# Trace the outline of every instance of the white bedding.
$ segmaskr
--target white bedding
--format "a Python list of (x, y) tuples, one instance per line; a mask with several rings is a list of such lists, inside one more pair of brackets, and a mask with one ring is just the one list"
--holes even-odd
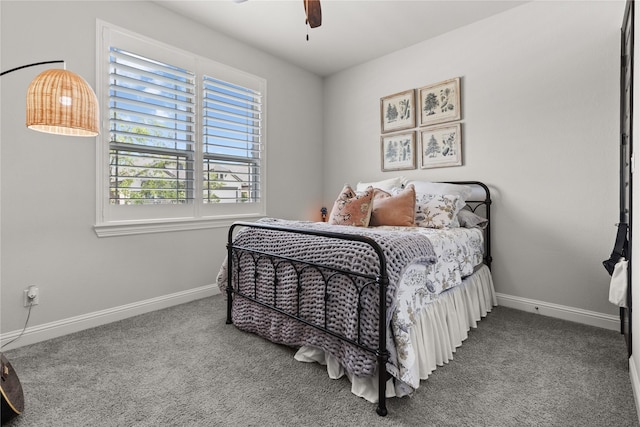
[(409, 387), (407, 393), (418, 387), (420, 379), (413, 370), (413, 362), (417, 352), (414, 337), (410, 334), (419, 319), (418, 315), (443, 292), (461, 285), (464, 277), (471, 275), (476, 267), (482, 263), (484, 247), (482, 230), (475, 228), (438, 229), (418, 227), (384, 227), (391, 229), (420, 233), (427, 236), (431, 242), (437, 258), (436, 264), (427, 265), (413, 264), (404, 272), (396, 297), (396, 301), (390, 325), (392, 330), (397, 354), (398, 378)]
[[(464, 281), (468, 285), (460, 292), (448, 292), (463, 284), (463, 278), (472, 275), (475, 267), (482, 264), (484, 249), (483, 231), (477, 228), (462, 228), (438, 229), (419, 227), (396, 227), (384, 226), (376, 228), (397, 231), (419, 233), (428, 237), (438, 258), (434, 265), (412, 264), (405, 271), (399, 285), (390, 325), (393, 334), (397, 357), (397, 369), (395, 385), (390, 381), (387, 391), (388, 396), (403, 396), (411, 393), (435, 367), (433, 360), (439, 365), (450, 360), (457, 344), (445, 345), (448, 340), (461, 344), (470, 326), (476, 326), (465, 319), (461, 319), (462, 326), (455, 326), (461, 322), (452, 323), (462, 313), (474, 321), (485, 315), (495, 301), (490, 272), (484, 265), (474, 277), (481, 278)], [(319, 361), (328, 366), (329, 377), (335, 378), (347, 374), (353, 383), (352, 392), (371, 401), (377, 401), (377, 378), (357, 378), (343, 371), (338, 362), (320, 350), (303, 346), (295, 356), (300, 361)], [(457, 312), (451, 301), (468, 292), (482, 293), (482, 298), (475, 298), (483, 304), (470, 303), (470, 308)], [(439, 332), (433, 335), (434, 316), (439, 320), (435, 326), (439, 329), (453, 327), (460, 330), (454, 333)], [(423, 330), (432, 337), (426, 339)], [(441, 312), (443, 307), (452, 313)], [(424, 367), (434, 365), (429, 370)]]
[[(466, 338), (471, 327), (476, 327), (478, 322), (497, 304), (492, 278), (488, 267), (482, 266), (473, 274), (463, 280), (461, 284), (448, 290), (433, 298), (418, 311), (412, 314), (412, 323), (406, 330), (406, 340), (402, 357), (402, 368), (400, 378), (391, 379), (387, 382), (386, 397), (405, 396), (420, 386), (420, 380), (426, 379), (436, 368), (453, 359), (453, 354)], [(326, 365), (329, 377), (336, 379), (347, 374), (352, 384), (351, 392), (371, 402), (378, 402), (378, 385), (377, 376), (365, 378), (354, 377), (344, 370), (333, 357), (316, 348), (302, 346), (295, 355), (296, 360), (307, 362), (316, 362)]]
[(466, 277), (473, 273), (475, 267), (483, 263), (484, 244), (483, 231), (478, 228), (453, 228), (439, 229), (420, 227), (398, 227), (383, 226), (375, 228), (382, 230), (409, 232), (417, 233), (427, 236), (431, 242), (437, 258), (436, 264), (430, 268), (424, 267), (405, 272), (405, 280), (410, 280), (410, 275), (417, 275), (415, 280), (423, 280), (426, 273), (427, 285), (430, 294), (436, 295), (461, 283), (463, 277)]

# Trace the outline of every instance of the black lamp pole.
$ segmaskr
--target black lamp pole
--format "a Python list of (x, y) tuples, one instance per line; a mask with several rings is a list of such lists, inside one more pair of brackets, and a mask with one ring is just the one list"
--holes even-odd
[(0, 73), (0, 76), (25, 68), (26, 68), (39, 65), (55, 63), (64, 63), (64, 60), (54, 60), (50, 61), (46, 61), (29, 64), (14, 68)]

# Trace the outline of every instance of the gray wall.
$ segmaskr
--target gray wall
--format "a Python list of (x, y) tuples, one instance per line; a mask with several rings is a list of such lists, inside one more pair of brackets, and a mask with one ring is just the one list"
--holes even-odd
[(494, 200), (494, 278), (497, 292), (523, 299), (528, 299), (611, 315), (618, 312), (608, 301), (608, 276), (600, 263), (612, 250), (618, 206), (619, 41), (624, 2), (533, 2), (326, 78), (324, 90), (325, 138), (325, 202), (332, 203), (344, 183), (389, 178), (398, 174), (380, 170), (380, 121), (379, 103), (380, 97), (461, 76), (462, 109), (463, 167), (401, 171), (407, 178), (431, 180), (481, 180), (491, 186)]
[[(66, 59), (68, 69), (81, 74), (95, 87), (95, 22), (97, 18), (268, 79), (268, 166), (267, 213), (273, 217), (316, 219), (321, 203), (329, 207), (344, 183), (387, 178), (396, 174), (380, 172), (379, 98), (458, 76), (462, 77), (463, 167), (406, 171), (408, 178), (433, 180), (478, 179), (490, 184), (494, 199), (494, 271), (496, 290), (502, 294), (611, 315), (618, 311), (607, 301), (608, 277), (600, 263), (611, 251), (617, 218), (619, 30), (625, 2), (534, 2), (326, 78), (320, 78), (147, 2), (1, 2), (0, 6), (1, 70), (46, 59)], [(98, 239), (93, 230), (95, 218), (96, 141), (38, 134), (24, 128), (25, 92), (30, 81), (42, 69), (34, 68), (2, 76), (0, 144), (1, 222), (1, 333), (21, 329), (27, 312), (22, 306), (22, 290), (31, 283), (41, 286), (41, 304), (34, 308), (29, 326), (48, 324), (212, 284), (223, 257), (226, 228)]]
[[(1, 257), (1, 333), (22, 329), (27, 311), (22, 305), (22, 290), (32, 283), (40, 287), (40, 304), (33, 309), (29, 325), (34, 327), (213, 284), (225, 253), (226, 228), (120, 237), (98, 238), (93, 229), (96, 212), (96, 140), (71, 138), (33, 132), (25, 128), (25, 94), (30, 81), (47, 67), (35, 67), (3, 76), (1, 80)], [(95, 88), (95, 56), (97, 18), (262, 77), (268, 80), (267, 169), (267, 213), (271, 216), (289, 218), (308, 218), (319, 213), (322, 196), (322, 163), (322, 125), (321, 116), (322, 80), (314, 75), (203, 27), (150, 2), (23, 2), (1, 1), (1, 70), (29, 63), (54, 59), (66, 59), (68, 69), (81, 75)]]

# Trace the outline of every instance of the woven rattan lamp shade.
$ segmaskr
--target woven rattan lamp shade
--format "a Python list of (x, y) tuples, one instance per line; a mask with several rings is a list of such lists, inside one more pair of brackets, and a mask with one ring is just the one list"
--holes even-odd
[(42, 132), (76, 136), (95, 136), (99, 134), (99, 112), (97, 98), (92, 89), (82, 77), (70, 71), (59, 69), (50, 69), (39, 74), (31, 83), (27, 92), (27, 105), (26, 124), (28, 128)]

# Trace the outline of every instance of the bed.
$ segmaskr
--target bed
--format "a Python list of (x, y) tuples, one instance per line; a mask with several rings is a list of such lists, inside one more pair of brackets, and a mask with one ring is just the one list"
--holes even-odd
[[(275, 342), (297, 348), (295, 357), (298, 361), (325, 363), (330, 378), (349, 377), (354, 394), (377, 404), (376, 411), (381, 416), (387, 415), (386, 398), (410, 395), (432, 371), (452, 359), (456, 349), (467, 337), (468, 331), (497, 304), (491, 275), (490, 190), (485, 184), (475, 181), (439, 183), (396, 181), (358, 184), (356, 191), (347, 186), (339, 193), (328, 223), (264, 218), (255, 222), (236, 222), (229, 228), (226, 259), (218, 272), (217, 282), (227, 299), (227, 323)], [(360, 211), (369, 217), (364, 223), (359, 216)]]

